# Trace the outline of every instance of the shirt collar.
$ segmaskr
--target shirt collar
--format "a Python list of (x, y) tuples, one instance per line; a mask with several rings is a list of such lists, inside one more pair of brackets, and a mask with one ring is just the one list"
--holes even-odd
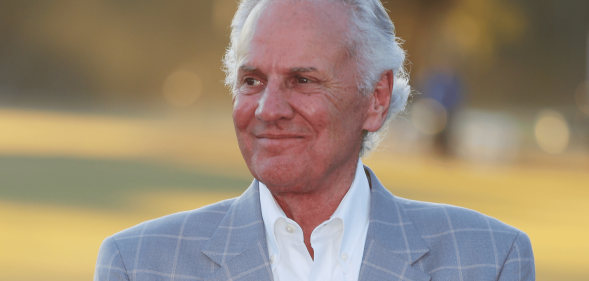
[(343, 237), (339, 255), (339, 261), (346, 273), (351, 259), (350, 257), (345, 261), (341, 258), (344, 253), (349, 257), (352, 255), (363, 254), (354, 252), (355, 247), (360, 239), (364, 239), (367, 237), (361, 237), (369, 222), (370, 196), (370, 189), (362, 161), (359, 158), (354, 180), (349, 190), (330, 219), (338, 218), (342, 220), (344, 227)]
[[(284, 212), (279, 206), (272, 195), (268, 188), (261, 182), (259, 182), (259, 186), (261, 209), (262, 216), (265, 228), (268, 248), (270, 258), (276, 261), (280, 258), (280, 254), (274, 230), (277, 220), (283, 218), (287, 218)], [(272, 270), (274, 270), (277, 264), (277, 262), (272, 261), (271, 264)]]
[[(342, 243), (339, 256), (339, 262), (346, 273), (351, 259), (349, 257), (345, 262), (342, 258), (343, 253), (349, 256), (363, 253), (353, 253), (357, 242), (366, 237), (361, 237), (364, 229), (367, 227), (369, 220), (370, 196), (370, 189), (361, 159), (359, 159), (356, 169), (354, 180), (350, 188), (331, 217), (328, 222), (334, 219), (340, 219), (343, 223), (344, 229)], [(270, 256), (274, 255), (276, 262), (280, 257), (279, 249), (274, 231), (276, 221), (281, 218), (289, 220), (283, 211), (277, 203), (268, 188), (261, 182), (259, 182), (261, 209), (263, 219), (265, 227), (268, 248)], [(278, 262), (272, 264), (273, 271)]]

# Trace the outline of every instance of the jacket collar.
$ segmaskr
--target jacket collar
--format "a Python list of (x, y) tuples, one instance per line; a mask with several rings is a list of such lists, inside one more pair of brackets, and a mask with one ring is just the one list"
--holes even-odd
[(208, 242), (203, 248), (202, 252), (221, 267), (216, 270), (212, 275), (208, 276), (205, 280), (233, 280), (243, 276), (248, 275), (248, 280), (272, 280), (272, 274), (268, 254), (265, 231), (260, 208), (258, 180), (254, 180), (248, 189), (232, 203), (225, 216), (210, 238)]
[(418, 260), (430, 250), (406, 213), (402, 205), (380, 182), (371, 169), (365, 166), (371, 186), (371, 198), (370, 221), (359, 280), (381, 280), (404, 279), (424, 281), (431, 277), (415, 266)]
[[(416, 267), (417, 261), (428, 252), (428, 248), (400, 203), (389, 191), (385, 189), (373, 172), (365, 165), (371, 187), (370, 219), (359, 280), (386, 280), (402, 278), (418, 281), (429, 281), (431, 277)], [(203, 249), (203, 253), (210, 258), (221, 267), (205, 280), (225, 280), (252, 273), (256, 280), (272, 280), (266, 237), (260, 206), (258, 181), (254, 180), (250, 186), (231, 206)]]

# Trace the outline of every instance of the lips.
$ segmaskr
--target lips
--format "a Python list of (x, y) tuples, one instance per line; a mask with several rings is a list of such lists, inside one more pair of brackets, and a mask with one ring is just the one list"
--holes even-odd
[(297, 134), (256, 134), (258, 135), (254, 135), (259, 139), (270, 139), (274, 140), (287, 139), (300, 139), (304, 138), (304, 136)]
[(304, 142), (305, 138), (304, 136), (299, 134), (283, 133), (276, 134), (276, 133), (265, 133), (261, 134), (255, 134), (256, 139), (255, 142), (262, 151), (273, 154), (282, 154), (286, 151), (300, 146)]

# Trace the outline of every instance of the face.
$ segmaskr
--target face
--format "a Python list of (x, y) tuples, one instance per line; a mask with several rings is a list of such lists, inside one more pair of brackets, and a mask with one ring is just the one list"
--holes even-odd
[(269, 4), (263, 11), (256, 11), (249, 17), (256, 17), (256, 12), (260, 13), (255, 22), (244, 28), (244, 34), (249, 34), (241, 48), (243, 53), (240, 58), (238, 75), (233, 102), (233, 118), (239, 146), (250, 171), (258, 179), (274, 191), (283, 192), (308, 192), (317, 184), (323, 182), (346, 165), (357, 161), (362, 139), (362, 132), (366, 126), (368, 99), (360, 97), (357, 90), (355, 73), (356, 67), (342, 43), (347, 21), (347, 14), (338, 3), (321, 3), (312, 5), (306, 1), (277, 1)]

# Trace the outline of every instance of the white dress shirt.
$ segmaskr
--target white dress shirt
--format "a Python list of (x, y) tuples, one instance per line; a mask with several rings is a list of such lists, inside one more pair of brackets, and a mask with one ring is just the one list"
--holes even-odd
[(314, 251), (314, 261), (311, 257), (305, 245), (302, 229), (297, 223), (286, 216), (266, 186), (261, 182), (259, 183), (261, 210), (265, 228), (270, 259), (273, 276), (275, 281), (285, 281), (316, 280), (325, 281), (329, 280), (346, 281), (358, 280), (369, 221), (370, 192), (367, 178), (361, 160), (359, 159), (354, 180), (350, 188), (329, 220), (325, 221), (314, 229), (311, 235), (311, 245)]

